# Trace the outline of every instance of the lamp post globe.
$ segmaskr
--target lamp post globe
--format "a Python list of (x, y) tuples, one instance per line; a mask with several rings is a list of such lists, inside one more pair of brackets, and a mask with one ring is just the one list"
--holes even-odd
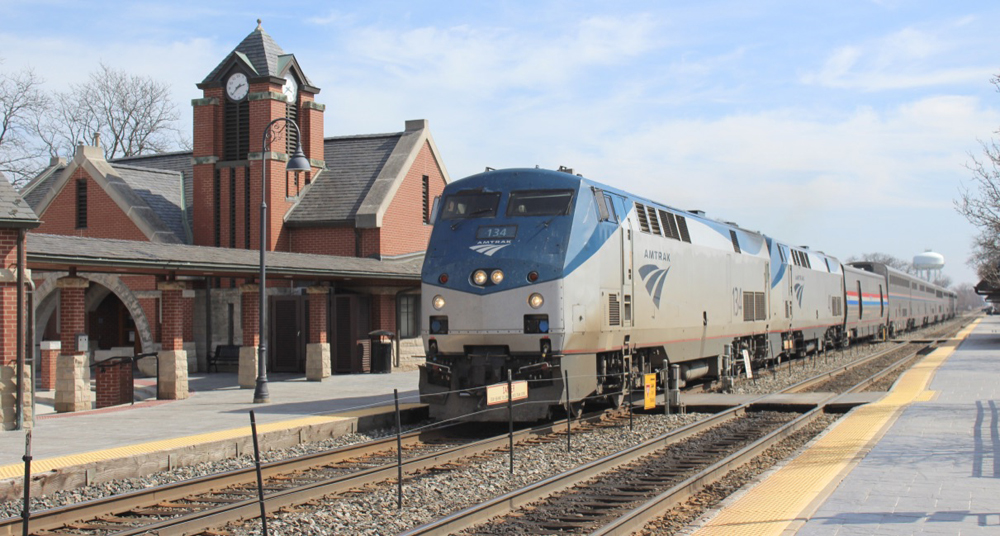
[[(296, 141), (301, 138), (299, 128), (293, 120), (286, 118), (280, 117), (271, 121), (264, 130), (262, 139), (261, 156), (262, 177), (261, 186), (259, 261), (259, 299), (258, 308), (259, 324), (258, 373), (256, 381), (253, 403), (269, 403), (269, 398), (267, 372), (267, 349), (266, 267), (267, 217), (266, 192), (267, 176), (266, 169), (268, 141), (273, 125), (283, 121), (296, 131)], [(302, 151), (301, 144), (297, 141), (295, 150), (286, 164), (286, 171), (308, 171), (312, 168), (309, 161)]]

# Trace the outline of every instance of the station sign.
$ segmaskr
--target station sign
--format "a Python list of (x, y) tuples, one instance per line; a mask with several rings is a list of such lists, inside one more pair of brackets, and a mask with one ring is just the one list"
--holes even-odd
[(656, 408), (656, 374), (644, 374), (644, 409), (648, 410)]
[[(487, 386), (487, 405), (494, 405), (508, 402), (507, 382)], [(528, 398), (528, 382), (525, 380), (516, 381), (511, 384), (512, 393), (510, 398), (513, 401), (523, 400)]]

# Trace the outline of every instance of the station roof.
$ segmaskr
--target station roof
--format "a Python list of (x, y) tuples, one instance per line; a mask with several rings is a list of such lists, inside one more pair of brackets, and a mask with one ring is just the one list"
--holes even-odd
[(983, 296), (986, 301), (993, 302), (1000, 302), (1000, 287), (986, 279), (984, 279), (975, 285), (974, 289), (977, 294)]
[(20, 196), (2, 173), (0, 173), (0, 228), (33, 228), (39, 226), (40, 223), (36, 215), (21, 196)]
[[(259, 250), (249, 250), (122, 240), (88, 238), (30, 233), (27, 243), (28, 266), (34, 270), (53, 270), (66, 271), (72, 268), (88, 272), (206, 276), (252, 278), (259, 273)], [(419, 284), (423, 255), (384, 260), (282, 252), (267, 252), (267, 270), (269, 277), (282, 279), (323, 280), (347, 279), (376, 281), (380, 284)]]

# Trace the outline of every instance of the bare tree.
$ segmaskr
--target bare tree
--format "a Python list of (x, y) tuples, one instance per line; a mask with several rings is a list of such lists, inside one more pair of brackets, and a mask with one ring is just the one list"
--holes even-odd
[(37, 143), (35, 132), (41, 116), (48, 106), (48, 98), (40, 89), (42, 81), (32, 70), (26, 69), (15, 73), (0, 73), (0, 172), (8, 176), (12, 183), (18, 185), (28, 180), (39, 167), (39, 158), (45, 154), (44, 147)]
[(977, 294), (972, 284), (968, 283), (963, 283), (958, 285), (955, 289), (957, 296), (957, 306), (959, 310), (976, 310), (982, 308), (985, 303), (983, 297)]
[(91, 73), (89, 82), (71, 86), (70, 92), (58, 94), (48, 116), (48, 121), (38, 132), (52, 154), (70, 154), (78, 142), (90, 143), (98, 133), (107, 159), (162, 152), (169, 149), (176, 143), (178, 131), (172, 124), (180, 117), (176, 105), (171, 101), (168, 85), (148, 77), (136, 75), (114, 69), (102, 63), (99, 70)]
[[(972, 173), (971, 186), (960, 186), (960, 197), (955, 202), (956, 210), (980, 230), (973, 242), (973, 251), (968, 264), (976, 268), (978, 277), (1000, 287), (1000, 146), (995, 139), (988, 142), (980, 141), (982, 149), (982, 158), (970, 154), (971, 161), (967, 166)], [(1000, 91), (1000, 77), (993, 77), (990, 82)]]
[(939, 274), (931, 280), (932, 284), (933, 284), (943, 288), (949, 288), (954, 283), (951, 277), (943, 274)]

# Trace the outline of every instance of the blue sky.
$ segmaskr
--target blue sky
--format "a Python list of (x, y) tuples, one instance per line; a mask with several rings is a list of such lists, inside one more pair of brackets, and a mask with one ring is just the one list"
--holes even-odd
[(988, 80), (1000, 71), (995, 25), (1000, 9), (996, 2), (868, 1), (816, 2), (673, 1), (391, 2), (93, 2), (1, 0), (0, 55), (4, 72), (31, 66), (54, 91), (82, 81), (102, 63), (169, 82), (183, 116), (179, 127), (190, 135), (191, 99), (201, 96), (195, 85), (263, 19), (263, 27), (287, 53), (292, 53), (321, 92), (327, 136), (399, 131), (407, 119), (426, 118), (453, 180), (491, 167), (568, 166), (587, 176), (679, 208), (694, 209), (842, 258), (878, 251), (908, 259), (930, 247), (947, 258), (945, 273), (958, 282), (976, 282), (967, 261), (973, 230), (954, 210), (953, 201), (971, 174), (964, 166), (1000, 126), (1000, 96)]

